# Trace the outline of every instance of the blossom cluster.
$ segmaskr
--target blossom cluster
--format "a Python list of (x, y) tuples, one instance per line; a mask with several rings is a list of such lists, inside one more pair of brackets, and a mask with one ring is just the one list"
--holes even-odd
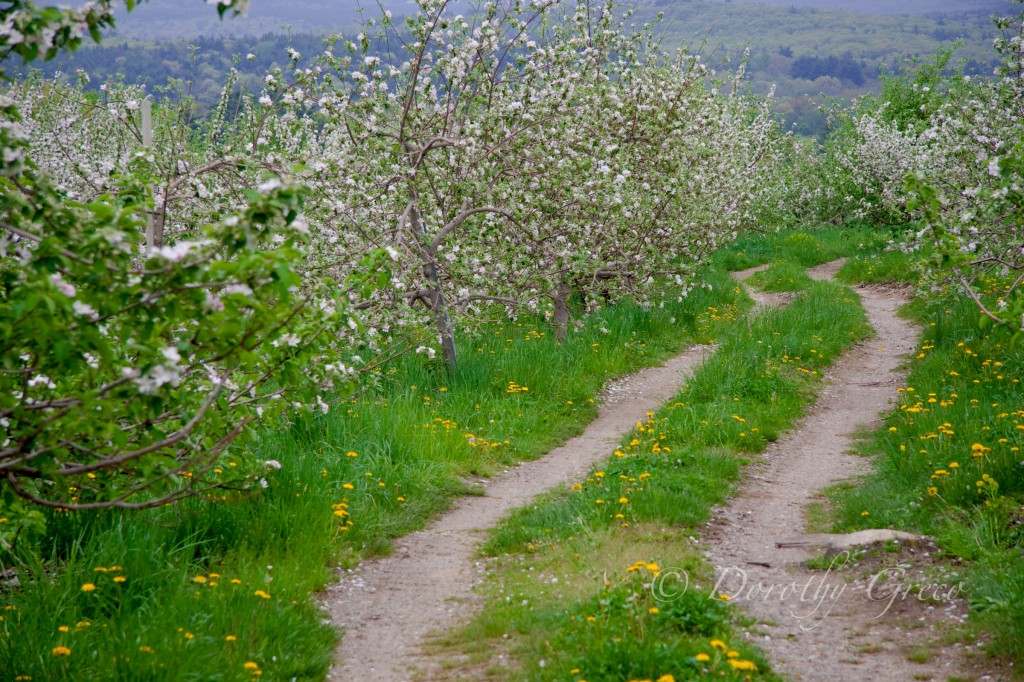
[[(3, 94), (5, 150), (11, 157), (1, 206), (8, 232), (0, 246), (5, 287), (0, 322), (8, 340), (0, 401), (0, 468), (20, 497), (57, 507), (157, 505), (209, 487), (252, 486), (226, 472), (258, 479), (263, 467), (220, 463), (251, 422), (298, 408), (328, 411), (331, 392), (344, 391), (368, 352), (373, 365), (403, 351), (431, 357), (437, 347), (454, 364), (454, 332), (495, 316), (548, 315), (563, 336), (573, 316), (628, 295), (650, 302), (688, 294), (699, 266), (718, 247), (758, 221), (762, 205), (779, 203), (772, 179), (798, 148), (773, 122), (765, 100), (742, 95), (742, 71), (729, 80), (716, 77), (695, 54), (661, 55), (652, 24), (633, 30), (611, 2), (562, 10), (553, 3), (485, 3), (471, 17), (457, 14), (442, 0), (424, 0), (400, 30), (386, 13), (353, 39), (330, 38), (326, 51), (309, 59), (291, 49), (287, 66), (267, 74), (260, 95), (232, 99), (237, 74), (229, 74), (220, 104), (197, 135), (187, 104), (152, 107), (144, 88), (105, 82), (95, 94), (79, 83), (33, 79), (8, 86)], [(373, 52), (395, 37), (396, 51)]]

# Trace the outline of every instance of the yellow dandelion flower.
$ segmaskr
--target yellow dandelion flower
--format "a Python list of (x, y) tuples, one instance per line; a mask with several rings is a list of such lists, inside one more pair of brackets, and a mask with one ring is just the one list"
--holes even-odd
[(247, 670), (255, 670), (259, 668), (258, 664), (252, 661), (247, 661), (244, 665), (243, 667)]
[(226, 635), (225, 640), (230, 642), (232, 641), (236, 641), (237, 637), (233, 635)]
[(84, 592), (91, 592), (95, 590), (96, 586), (92, 583), (85, 583), (81, 586), (81, 590)]
[(254, 593), (255, 596), (265, 599), (270, 599), (270, 594), (263, 590), (256, 590)]
[(62, 645), (52, 648), (51, 652), (53, 656), (70, 656), (71, 650), (67, 647)]
[(122, 576), (116, 576), (112, 579), (114, 583), (122, 583), (126, 581), (126, 577)]
[(149, 646), (147, 645), (143, 645), (138, 648), (140, 652), (147, 653), (153, 653), (153, 649)]
[(706, 662), (710, 660), (710, 656), (706, 653), (701, 652), (703, 653), (698, 653), (695, 658), (698, 662)]
[(737, 659), (739, 656), (739, 652), (735, 650), (731, 650), (726, 653), (727, 658), (733, 659)]
[(658, 678), (655, 682), (675, 682), (675, 678), (670, 674), (666, 674)]
[(650, 607), (648, 610), (650, 614), (655, 615), (659, 613), (659, 609), (656, 607)]
[(721, 650), (722, 651), (726, 651), (727, 647), (723, 641), (719, 639), (712, 639), (709, 644), (713, 647)]
[(195, 583), (202, 584), (207, 582), (208, 580), (206, 576), (200, 575), (193, 578), (193, 582)]
[(58, 627), (58, 631), (64, 633), (70, 632), (69, 631), (69, 626), (63, 625)]

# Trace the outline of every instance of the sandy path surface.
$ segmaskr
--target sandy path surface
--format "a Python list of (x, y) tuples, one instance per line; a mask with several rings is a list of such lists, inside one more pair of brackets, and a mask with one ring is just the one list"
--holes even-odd
[(485, 530), (496, 525), (505, 514), (546, 490), (580, 479), (593, 464), (609, 456), (627, 431), (677, 392), (695, 367), (709, 351), (709, 347), (695, 347), (655, 368), (649, 368), (616, 382), (608, 389), (597, 418), (581, 434), (537, 460), (523, 463), (485, 483), (485, 496), (460, 498), (455, 507), (422, 531), (397, 539), (392, 556), (367, 562), (342, 574), (340, 583), (329, 588), (322, 604), (334, 625), (345, 630), (344, 637), (328, 679), (337, 682), (355, 680), (394, 681), (410, 679), (418, 669), (423, 677), (430, 680), (429, 667), (438, 663), (420, 654), (420, 643), (429, 632), (450, 627), (466, 614), (465, 602), (474, 600), (472, 589), (479, 576), (475, 564), (475, 552)]
[[(840, 358), (826, 376), (827, 382), (810, 414), (791, 433), (767, 449), (763, 461), (748, 469), (739, 494), (709, 522), (704, 535), (708, 554), (717, 572), (717, 591), (731, 596), (732, 603), (742, 605), (758, 622), (751, 637), (769, 653), (778, 672), (800, 682), (871, 680), (945, 680), (964, 664), (955, 647), (946, 654), (917, 664), (906, 657), (920, 643), (962, 617), (966, 608), (959, 600), (940, 600), (931, 604), (921, 603), (914, 594), (892, 593), (892, 587), (901, 584), (901, 579), (871, 582), (882, 568), (844, 573), (803, 568), (800, 563), (824, 553), (813, 542), (824, 538), (804, 536), (806, 506), (827, 486), (868, 472), (869, 461), (849, 453), (857, 429), (879, 426), (879, 415), (891, 405), (904, 378), (899, 365), (915, 348), (919, 330), (896, 314), (905, 300), (899, 293), (871, 288), (857, 288), (876, 334)], [(818, 280), (832, 276), (839, 266), (837, 262), (808, 272)], [(907, 582), (917, 568), (907, 550), (899, 557), (907, 571)], [(913, 550), (921, 563), (926, 563), (930, 548), (926, 543)]]

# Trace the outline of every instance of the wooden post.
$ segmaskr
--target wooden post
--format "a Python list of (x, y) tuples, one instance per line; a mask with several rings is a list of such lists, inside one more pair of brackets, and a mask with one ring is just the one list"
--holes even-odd
[(570, 310), (568, 304), (568, 300), (572, 292), (572, 287), (567, 283), (562, 282), (558, 285), (553, 296), (554, 306), (554, 324), (556, 332), (556, 340), (560, 343), (565, 339), (567, 332), (570, 319)]
[[(147, 99), (143, 99), (141, 103), (141, 121), (142, 143), (144, 147), (152, 147), (153, 143), (152, 102)], [(152, 212), (147, 212), (146, 227), (146, 237), (147, 255), (151, 252), (156, 245), (157, 241), (156, 229), (154, 216)]]

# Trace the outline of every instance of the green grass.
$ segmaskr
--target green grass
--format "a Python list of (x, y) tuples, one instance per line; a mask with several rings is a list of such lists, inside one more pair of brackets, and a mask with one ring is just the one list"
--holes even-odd
[(756, 273), (747, 280), (749, 284), (765, 291), (774, 292), (793, 292), (805, 290), (812, 281), (801, 266), (787, 262), (778, 262), (772, 264), (765, 270)]
[(837, 275), (838, 280), (849, 283), (896, 283), (912, 285), (920, 282), (922, 254), (909, 254), (896, 250), (872, 253), (858, 254), (848, 259)]
[[(279, 430), (264, 430), (248, 446), (250, 457), (280, 462), (281, 468), (266, 468), (267, 487), (243, 492), (232, 502), (198, 499), (147, 512), (50, 513), (44, 535), (22, 538), (14, 551), (0, 551), (0, 569), (16, 569), (21, 586), (0, 591), (0, 681), (29, 675), (36, 680), (241, 680), (253, 677), (245, 663), (256, 664), (264, 679), (323, 679), (338, 638), (310, 597), (332, 579), (334, 564), (353, 565), (363, 557), (388, 553), (391, 539), (418, 528), (449, 505), (455, 496), (473, 491), (464, 477), (489, 474), (516, 460), (534, 458), (581, 429), (597, 412), (593, 401), (607, 379), (655, 363), (691, 343), (711, 341), (750, 304), (724, 272), (707, 271), (709, 289), (697, 288), (686, 298), (646, 309), (627, 303), (599, 312), (560, 346), (544, 324), (528, 319), (460, 339), (460, 367), (454, 375), (418, 356), (402, 358), (367, 379), (363, 392), (334, 406), (328, 415), (301, 416)], [(56, 647), (67, 647), (71, 655), (54, 655)]]
[[(248, 446), (248, 455), (283, 465), (266, 471), (267, 488), (244, 492), (231, 502), (197, 499), (149, 512), (49, 513), (45, 535), (23, 538), (16, 551), (0, 553), (0, 569), (16, 569), (20, 584), (0, 593), (0, 681), (28, 675), (37, 680), (244, 680), (254, 664), (265, 679), (322, 679), (332, 659), (338, 633), (324, 623), (310, 596), (332, 580), (334, 567), (389, 552), (391, 539), (421, 527), (460, 495), (475, 492), (467, 477), (489, 475), (516, 461), (537, 457), (580, 430), (596, 413), (595, 398), (607, 379), (657, 362), (693, 342), (719, 341), (721, 348), (679, 396), (627, 437), (617, 454), (573, 490), (554, 491), (495, 531), (485, 549), (503, 566), (489, 589), (490, 608), (454, 641), (476, 661), (489, 661), (496, 645), (515, 652), (513, 667), (493, 666), (483, 676), (554, 680), (578, 667), (592, 680), (694, 673), (701, 667), (736, 675), (712, 640), (718, 638), (773, 679), (758, 651), (742, 644), (733, 627), (734, 614), (721, 602), (686, 593), (680, 600), (656, 603), (644, 586), (653, 576), (648, 569), (627, 570), (639, 560), (685, 571), (694, 583), (710, 585), (709, 568), (686, 538), (728, 494), (744, 463), (781, 434), (803, 412), (821, 370), (866, 329), (854, 295), (834, 285), (809, 283), (792, 262), (811, 266), (851, 251), (858, 253), (844, 269), (853, 280), (879, 274), (877, 263), (889, 235), (860, 229), (781, 233), (742, 241), (716, 256), (716, 266), (687, 298), (646, 309), (627, 303), (602, 311), (559, 346), (548, 327), (533, 319), (459, 338), (460, 370), (449, 375), (439, 363), (406, 356), (368, 377), (360, 394), (334, 405), (330, 415), (301, 416), (281, 430), (264, 430)], [(1005, 555), (984, 555), (972, 573), (991, 621), (1019, 628), (1012, 605), (1024, 589), (1000, 572)], [(769, 290), (805, 290), (788, 309), (738, 321), (749, 302), (723, 270), (776, 262), (759, 280)], [(531, 580), (538, 574), (561, 576), (557, 589)], [(961, 527), (951, 542), (969, 546), (976, 537)], [(885, 273), (907, 270), (897, 257)]]
[[(949, 293), (930, 296), (912, 306), (913, 313), (925, 326), (906, 385), (900, 389), (901, 403), (885, 417), (885, 423), (862, 448), (874, 457), (874, 473), (858, 486), (835, 493), (834, 530), (842, 533), (871, 526), (923, 532), (934, 537), (947, 557), (957, 562), (972, 609), (972, 622), (993, 653), (1016, 661), (1024, 658), (1024, 576), (1024, 411), (1024, 348), (1013, 344), (1004, 330), (981, 329), (976, 305)], [(991, 283), (992, 297), (998, 294), (999, 283)]]
[[(699, 368), (686, 388), (629, 434), (611, 457), (570, 489), (551, 492), (513, 514), (494, 531), (482, 550), (496, 567), (485, 589), (486, 604), (480, 615), (463, 630), (440, 643), (468, 653), (472, 666), (485, 666), (495, 651), (507, 651), (513, 660), (507, 667), (486, 667), (488, 680), (601, 680), (656, 679), (669, 673), (677, 679), (689, 679), (705, 668), (728, 679), (741, 679), (749, 672), (734, 670), (722, 653), (735, 648), (739, 660), (754, 662), (762, 679), (775, 679), (760, 653), (740, 640), (733, 626), (734, 614), (707, 590), (713, 582), (709, 568), (688, 538), (728, 494), (744, 463), (778, 437), (806, 410), (824, 368), (869, 331), (856, 294), (831, 283), (814, 283), (785, 310), (769, 310), (728, 330), (715, 354)], [(688, 574), (690, 589), (682, 592), (677, 577)], [(454, 680), (467, 673), (456, 669)]]
[(895, 233), (888, 229), (864, 225), (857, 225), (843, 228), (793, 229), (767, 233), (752, 233), (741, 236), (727, 248), (715, 254), (713, 260), (722, 269), (736, 271), (771, 263), (788, 263), (790, 268), (799, 266), (810, 267), (863, 252), (866, 256), (880, 252)]

